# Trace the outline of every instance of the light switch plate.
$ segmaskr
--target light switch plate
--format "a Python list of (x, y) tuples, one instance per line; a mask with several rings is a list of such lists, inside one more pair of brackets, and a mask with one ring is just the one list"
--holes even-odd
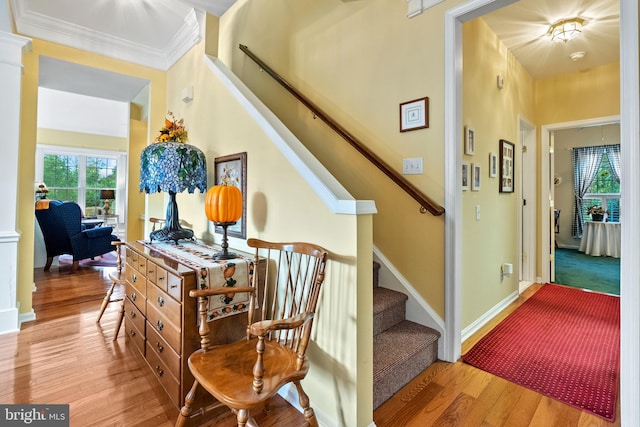
[(403, 175), (416, 174), (423, 174), (423, 158), (404, 158), (403, 161)]

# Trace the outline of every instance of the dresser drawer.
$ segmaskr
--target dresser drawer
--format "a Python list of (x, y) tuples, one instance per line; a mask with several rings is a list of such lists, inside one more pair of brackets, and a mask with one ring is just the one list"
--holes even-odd
[(181, 327), (181, 304), (166, 293), (156, 286), (150, 285), (147, 290), (147, 305), (153, 305), (165, 318), (178, 327)]
[(155, 304), (152, 304), (147, 301), (147, 318), (150, 327), (154, 328), (157, 333), (166, 340), (166, 341), (176, 352), (181, 353), (181, 330), (179, 326), (175, 325), (157, 309)]
[(147, 280), (155, 284), (157, 279), (156, 277), (157, 273), (157, 270), (158, 266), (154, 263), (150, 261), (147, 261), (146, 266), (146, 273), (145, 273)]
[[(159, 358), (157, 354), (149, 348), (147, 348), (146, 359), (154, 374), (161, 383), (169, 396), (173, 401), (176, 406), (180, 407), (180, 403), (181, 399), (179, 382), (175, 379), (163, 361)], [(150, 347), (148, 341), (146, 347)]]
[(145, 275), (139, 272), (133, 268), (128, 264), (125, 269), (125, 278), (126, 282), (136, 288), (138, 295), (142, 296), (146, 298), (146, 279)]
[(136, 252), (128, 249), (126, 256), (126, 262), (139, 272), (145, 275), (146, 273), (146, 265), (147, 261), (145, 257), (142, 256)]
[(168, 274), (166, 270), (161, 267), (157, 266), (156, 269), (156, 281), (154, 282), (156, 286), (157, 286), (164, 291), (167, 292), (168, 288), (167, 281), (167, 276)]
[(175, 378), (180, 378), (180, 374), (181, 358), (165, 340), (157, 332), (153, 327), (147, 326), (147, 343), (148, 345), (147, 352), (152, 351), (161, 359)]
[(142, 314), (144, 316), (146, 316), (146, 298), (142, 292), (141, 292), (129, 282), (127, 281), (125, 285), (125, 289), (126, 295), (130, 303), (134, 304)]
[(141, 354), (144, 358), (146, 349), (145, 342), (145, 336), (144, 331), (140, 331), (137, 327), (135, 323), (127, 317), (125, 320), (125, 329), (127, 337), (132, 341), (137, 349)]
[(138, 330), (138, 331), (143, 333), (143, 337), (144, 339), (145, 325), (145, 318), (141, 311), (127, 298), (125, 298), (125, 317), (129, 322), (134, 324)]
[(182, 281), (181, 277), (179, 277), (171, 273), (167, 272), (167, 292), (172, 296), (178, 301), (182, 301)]

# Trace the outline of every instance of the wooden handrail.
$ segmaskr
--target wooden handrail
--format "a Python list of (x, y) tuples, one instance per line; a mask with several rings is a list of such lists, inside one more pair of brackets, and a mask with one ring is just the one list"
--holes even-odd
[(260, 68), (266, 72), (312, 112), (314, 116), (319, 118), (338, 134), (400, 187), (415, 200), (421, 205), (421, 213), (427, 211), (435, 216), (440, 216), (445, 212), (444, 208), (435, 202), (423, 193), (374, 153), (331, 118), (312, 102), (294, 88), (282, 77), (251, 52), (247, 46), (240, 44), (239, 47), (246, 55), (259, 65)]

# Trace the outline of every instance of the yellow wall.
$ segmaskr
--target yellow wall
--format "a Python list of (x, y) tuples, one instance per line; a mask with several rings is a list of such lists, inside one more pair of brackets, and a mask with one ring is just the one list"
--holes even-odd
[[(166, 73), (156, 70), (90, 53), (33, 38), (32, 51), (23, 55), (23, 67), (20, 142), (18, 204), (18, 228), (21, 234), (18, 250), (18, 270), (17, 299), (20, 304), (20, 313), (32, 312), (31, 296), (33, 283), (34, 225), (33, 196), (33, 184), (35, 180), (35, 149), (37, 138), (37, 93), (39, 73), (39, 59), (41, 55), (149, 80), (151, 88), (150, 93), (150, 121), (153, 127), (159, 129), (164, 120), (166, 101), (165, 97), (166, 81)], [(138, 181), (132, 183), (131, 176), (128, 185), (130, 198), (132, 188), (137, 193)]]
[[(167, 106), (179, 118), (183, 118), (189, 134), (189, 143), (198, 147), (206, 154), (208, 165), (208, 186), (214, 184), (214, 158), (247, 151), (247, 236), (276, 241), (309, 241), (325, 246), (331, 253), (319, 309), (314, 325), (313, 340), (308, 353), (312, 365), (310, 373), (303, 383), (316, 409), (332, 419), (338, 425), (369, 425), (372, 415), (371, 399), (358, 402), (358, 390), (371, 395), (372, 385), (372, 268), (358, 269), (360, 262), (372, 263), (372, 231), (371, 216), (340, 215), (332, 213), (261, 129), (204, 63), (205, 46), (201, 44), (193, 49), (168, 71)], [(177, 195), (181, 219), (190, 225), (198, 238), (219, 244), (221, 239), (203, 212), (205, 195), (197, 192), (191, 195), (185, 192)], [(187, 105), (181, 101), (180, 91), (187, 86), (194, 86), (194, 100)], [(247, 250), (245, 241), (230, 237), (229, 246)]]
[(41, 144), (72, 147), (92, 149), (102, 149), (107, 146), (109, 150), (118, 151), (128, 151), (128, 139), (126, 138), (108, 136), (58, 130), (39, 128), (37, 131), (37, 143)]
[[(475, 155), (464, 155), (463, 160), (471, 164), (479, 163), (481, 167), (481, 182), (480, 191), (463, 191), (463, 284), (462, 327), (467, 327), (494, 306), (518, 289), (518, 246), (519, 232), (517, 224), (519, 207), (517, 190), (513, 193), (499, 193), (499, 177), (489, 178), (489, 153), (499, 153), (499, 140), (504, 139), (515, 144), (517, 153), (519, 148), (518, 132), (519, 128), (518, 115), (533, 121), (534, 113), (534, 81), (481, 18), (463, 24), (463, 125), (472, 127), (475, 132)], [(511, 263), (514, 267), (514, 273), (501, 279), (500, 268), (503, 263)], [(500, 74), (504, 79), (504, 89), (498, 89), (495, 78)], [(476, 206), (480, 206), (480, 220), (476, 220)], [(520, 164), (516, 162), (516, 179)]]
[[(375, 200), (378, 212), (373, 218), (375, 244), (440, 316), (444, 316), (444, 218), (420, 213), (418, 204), (401, 190), (343, 140), (301, 105), (238, 49), (238, 44), (244, 44), (323, 110), (396, 170), (402, 171), (402, 158), (419, 157), (424, 158), (424, 174), (405, 176), (408, 180), (440, 204), (444, 204), (443, 81), (444, 11), (455, 5), (453, 0), (433, 8), (413, 19), (406, 19), (407, 3), (376, 0), (361, 2), (294, 0), (266, 2), (239, 1), (220, 20), (220, 57), (301, 140), (355, 198)], [(399, 104), (425, 96), (430, 98), (430, 128), (399, 133)]]

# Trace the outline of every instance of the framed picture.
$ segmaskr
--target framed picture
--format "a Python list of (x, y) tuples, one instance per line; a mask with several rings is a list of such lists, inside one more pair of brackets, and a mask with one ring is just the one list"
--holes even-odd
[(489, 155), (489, 177), (497, 177), (498, 171), (498, 161), (497, 154), (493, 152), (492, 151)]
[(463, 161), (462, 164), (462, 170), (461, 168), (462, 176), (462, 190), (465, 191), (469, 189), (469, 183), (471, 178), (470, 174), (471, 174), (469, 162)]
[(472, 163), (471, 186), (471, 190), (474, 191), (479, 191), (480, 189), (481, 177), (481, 165), (478, 163)]
[[(242, 193), (242, 217), (234, 225), (227, 228), (227, 235), (242, 238), (246, 238), (246, 212), (247, 178), (247, 152), (215, 158), (214, 162), (215, 168), (215, 185), (233, 185), (239, 188)], [(223, 232), (223, 228), (216, 225), (215, 230), (218, 234)]]
[(505, 140), (500, 140), (500, 152), (499, 150), (500, 158), (500, 176), (499, 191), (503, 193), (510, 193), (514, 192), (514, 181), (515, 157), (514, 144)]
[(475, 153), (475, 134), (474, 129), (468, 126), (466, 127), (465, 128), (465, 140), (464, 153), (467, 155), (474, 155)]
[(421, 98), (400, 104), (400, 132), (404, 132), (414, 130), (421, 129), (429, 127), (429, 117), (428, 113), (429, 101), (428, 97)]

